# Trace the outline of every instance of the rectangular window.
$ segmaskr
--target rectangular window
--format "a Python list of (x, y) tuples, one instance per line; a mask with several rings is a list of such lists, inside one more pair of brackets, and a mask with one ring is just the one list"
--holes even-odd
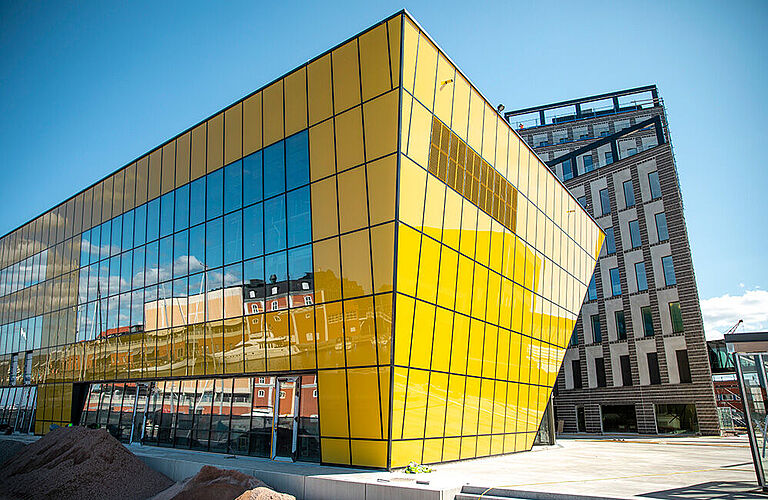
[(654, 331), (652, 314), (650, 305), (641, 307), (641, 312), (643, 327), (644, 336), (648, 337), (654, 335)]
[(627, 338), (626, 331), (625, 315), (623, 310), (615, 311), (615, 318), (617, 330), (618, 340), (624, 340)]
[(641, 246), (642, 242), (639, 225), (639, 220), (634, 220), (629, 222), (629, 227), (631, 239), (631, 244), (633, 249)]
[(598, 358), (595, 358), (595, 368), (597, 383), (597, 387), (606, 387), (606, 379), (604, 359), (602, 357)]
[(604, 160), (606, 165), (613, 163), (613, 153), (610, 151), (608, 151), (604, 153)]
[(635, 206), (635, 201), (633, 184), (632, 180), (628, 180), (623, 183), (623, 187), (626, 206), (628, 208)]
[(680, 383), (691, 383), (692, 381), (687, 350), (685, 349), (675, 351), (677, 361)]
[(587, 204), (586, 200), (586, 196), (582, 196), (577, 198), (578, 203), (584, 208), (586, 209), (586, 204)]
[(669, 302), (669, 308), (672, 327), (674, 333), (679, 333), (683, 332), (684, 328), (683, 323), (680, 306), (680, 302)]
[(573, 171), (571, 163), (571, 160), (567, 160), (562, 163), (563, 174), (563, 178), (564, 180), (568, 180), (573, 178)]
[(632, 386), (631, 366), (630, 359), (629, 355), (621, 355), (620, 358), (621, 375), (622, 381), (622, 386)]
[(588, 289), (588, 300), (590, 301), (597, 300), (596, 281), (594, 273), (589, 284)]
[(592, 155), (588, 155), (583, 157), (584, 169), (585, 173), (590, 172), (594, 170), (593, 161)]
[(612, 290), (612, 296), (618, 296), (622, 294), (622, 289), (620, 280), (619, 267), (610, 269), (611, 286)]
[(600, 199), (602, 215), (610, 214), (611, 212), (609, 194), (608, 188), (599, 191), (599, 195)]
[(669, 237), (667, 223), (665, 214), (666, 213), (662, 212), (655, 215), (655, 219), (658, 237), (659, 241), (665, 241), (669, 240)]
[(662, 264), (666, 286), (671, 286), (676, 284), (676, 280), (672, 256), (671, 255), (662, 258)]
[(579, 360), (572, 360), (571, 365), (572, 363), (573, 383), (575, 389), (581, 389), (582, 387), (581, 369)]
[(648, 174), (651, 194), (651, 198), (654, 199), (661, 198), (662, 194), (657, 170)]
[(574, 328), (569, 344), (569, 347), (574, 347), (578, 345), (578, 337), (577, 330)]
[(635, 271), (637, 283), (638, 291), (644, 291), (648, 289), (647, 279), (646, 275), (645, 262), (640, 262), (635, 264)]
[(648, 352), (647, 355), (647, 360), (649, 372), (650, 384), (653, 385), (657, 385), (661, 384), (660, 369), (659, 370), (658, 356), (656, 352)]
[(600, 322), (599, 315), (598, 314), (594, 315), (591, 315), (590, 320), (592, 328), (593, 338), (594, 343), (598, 343), (602, 341), (601, 327)]
[(615, 236), (613, 227), (605, 229), (605, 233), (606, 237), (605, 239), (606, 251), (608, 255), (616, 253)]

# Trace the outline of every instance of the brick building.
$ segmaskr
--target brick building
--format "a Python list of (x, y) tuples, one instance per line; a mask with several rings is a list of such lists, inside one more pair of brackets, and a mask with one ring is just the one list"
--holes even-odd
[(554, 404), (557, 419), (563, 421), (564, 432), (635, 432), (647, 434), (687, 432), (719, 434), (716, 403), (677, 171), (663, 102), (655, 85), (507, 112), (505, 118), (566, 185), (607, 234), (605, 242), (557, 382)]

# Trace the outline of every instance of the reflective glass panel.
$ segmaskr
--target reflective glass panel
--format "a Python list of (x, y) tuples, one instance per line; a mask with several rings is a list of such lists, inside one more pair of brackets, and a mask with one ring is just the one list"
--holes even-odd
[(264, 197), (268, 198), (285, 191), (285, 159), (284, 142), (281, 141), (268, 147), (263, 150), (264, 168)]
[(264, 202), (264, 229), (265, 251), (268, 253), (286, 248), (286, 219), (285, 196), (280, 196)]

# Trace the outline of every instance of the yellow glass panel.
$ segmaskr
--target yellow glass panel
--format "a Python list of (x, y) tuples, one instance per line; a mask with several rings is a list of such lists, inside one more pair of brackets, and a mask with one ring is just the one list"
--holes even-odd
[(477, 437), (477, 441), (476, 456), (478, 457), (487, 456), (490, 454), (491, 440), (491, 436), (487, 435), (482, 435)]
[(307, 68), (309, 119), (309, 124), (313, 125), (333, 115), (331, 81), (331, 56), (328, 54), (308, 64)]
[(306, 68), (303, 67), (285, 77), (284, 81), (285, 101), (285, 135), (288, 136), (307, 128), (307, 81)]
[(443, 450), (442, 461), (454, 461), (459, 459), (460, 447), (461, 438), (447, 438), (443, 440)]
[(431, 369), (444, 372), (448, 372), (450, 368), (449, 364), (451, 355), (451, 348), (453, 325), (453, 315), (452, 311), (440, 308), (436, 308), (434, 334), (432, 349)]
[[(344, 300), (344, 320), (347, 351), (347, 367), (377, 365), (377, 359), (374, 315), (374, 302), (372, 297), (365, 297), (352, 300)], [(389, 362), (389, 358), (384, 361)]]
[(407, 157), (402, 157), (400, 169), (400, 190), (399, 213), (399, 219), (417, 229), (421, 229), (423, 220), (424, 204), (427, 172), (408, 159)]
[(350, 458), (350, 445), (349, 440), (343, 439), (321, 438), (322, 461), (323, 463), (347, 465), (351, 465)]
[(511, 280), (504, 278), (501, 281), (500, 312), (499, 325), (505, 328), (511, 328), (512, 303), (513, 297), (513, 284)]
[(310, 172), (312, 181), (326, 177), (334, 173), (336, 169), (335, 165), (334, 120), (327, 120), (309, 129)]
[(223, 112), (208, 120), (207, 141), (207, 158), (206, 171), (211, 172), (219, 168), (223, 165), (223, 135), (224, 121)]
[(408, 93), (401, 93), (402, 108), (400, 112), (401, 116), (400, 152), (405, 153), (407, 152), (407, 148), (410, 126), (411, 114), (413, 99)]
[(486, 306), (486, 297), (488, 281), (488, 271), (485, 267), (475, 264), (471, 315), (476, 318), (483, 319), (485, 318)]
[(520, 154), (518, 174), (518, 190), (526, 195), (529, 194), (529, 186), (528, 182), (529, 176), (529, 164), (530, 152), (526, 146), (523, 143), (520, 148)]
[[(177, 139), (177, 144), (175, 168), (175, 186), (178, 187), (183, 185), (189, 182), (190, 172), (190, 148), (191, 134), (187, 132)], [(126, 182), (128, 182), (128, 176), (126, 176)]]
[[(495, 384), (493, 380), (483, 379), (481, 382), (481, 387), (479, 411), (479, 423), (478, 434), (489, 434), (491, 431), (492, 419), (493, 399)], [(488, 449), (481, 454), (487, 455), (491, 450)]]
[(482, 376), (488, 378), (496, 378), (495, 375), (498, 338), (498, 327), (486, 323), (483, 344), (484, 344), (482, 358)]
[(411, 341), (411, 350), (409, 366), (424, 369), (429, 369), (433, 340), (433, 335), (435, 312), (435, 306), (420, 301), (416, 301), (414, 319), (414, 326)]
[(399, 16), (388, 21), (389, 43), (389, 49), (392, 87), (399, 85), (400, 75), (400, 39), (402, 18)]
[(392, 328), (392, 303), (393, 299), (391, 294), (379, 295), (374, 297), (375, 310), (376, 314), (376, 326), (377, 348), (379, 364), (389, 364), (391, 360)]
[(391, 89), (389, 50), (387, 35), (387, 26), (382, 24), (363, 34), (359, 38), (362, 91), (362, 97), (363, 101), (367, 100)]
[(190, 182), (206, 174), (206, 148), (207, 122), (201, 124), (191, 131), (191, 171)]
[(264, 147), (283, 139), (285, 136), (284, 125), (283, 102), (283, 79), (267, 87), (263, 92), (263, 133)]
[[(148, 187), (148, 200), (151, 200), (159, 196), (161, 191), (161, 168), (162, 150), (158, 149), (149, 154)], [(102, 208), (102, 216), (103, 222), (111, 217), (111, 185), (105, 186), (103, 194), (104, 207), (110, 207), (106, 209)], [(109, 178), (101, 183), (104, 184), (111, 181)]]
[(475, 255), (475, 241), (477, 234), (478, 209), (469, 201), (463, 198), (463, 205), (461, 227), (462, 227), (460, 239), (459, 252), (473, 259)]
[(238, 103), (225, 111), (225, 117), (224, 132), (225, 136), (224, 145), (224, 163), (228, 164), (243, 157), (243, 107), (242, 103)]
[(485, 103), (479, 93), (473, 89), (470, 89), (469, 123), (469, 128), (467, 142), (469, 146), (477, 152), (481, 151), (482, 144), (483, 124), (483, 115), (485, 107)]
[(341, 299), (341, 275), (339, 245), (339, 241), (337, 237), (319, 242), (314, 242), (313, 247), (314, 275), (315, 287), (315, 302), (319, 303)]
[(423, 235), (421, 245), (421, 255), (419, 267), (417, 293), (417, 297), (435, 304), (438, 285), (437, 281), (438, 279), (440, 251), (440, 245), (441, 244)]
[(373, 293), (371, 269), (371, 256), (368, 230), (363, 230), (341, 236), (341, 246), (343, 289), (344, 299)]
[(407, 366), (409, 362), (413, 322), (413, 317), (415, 305), (414, 299), (398, 294), (396, 297), (395, 338), (394, 346), (395, 350), (394, 357), (394, 364), (402, 366)]
[[(162, 195), (174, 189), (176, 146), (175, 140), (163, 146), (162, 159), (161, 192)], [(119, 187), (117, 179), (115, 176), (114, 194), (115, 202), (118, 198), (122, 198), (122, 193), (118, 194), (118, 190), (122, 189), (122, 183)], [(113, 207), (113, 213), (116, 215), (122, 212), (122, 206), (117, 210), (114, 209), (118, 207)]]
[[(223, 374), (223, 321), (212, 321), (205, 324), (205, 345), (207, 356), (206, 355), (205, 366), (206, 374)], [(158, 376), (159, 378), (163, 362), (161, 359), (160, 352), (158, 352), (157, 366)], [(158, 351), (163, 341), (164, 331), (158, 331)]]
[[(224, 320), (224, 331), (223, 340), (224, 344), (223, 351), (224, 351), (225, 373), (242, 373), (244, 368), (243, 357), (243, 319), (240, 317), (232, 319)], [(176, 352), (178, 352), (177, 343), (177, 339), (186, 341), (185, 337), (181, 337), (178, 333), (174, 332), (174, 370), (178, 364)], [(184, 333), (186, 333), (184, 328), (175, 328), (174, 330)], [(182, 367), (185, 369), (186, 365)]]
[(482, 264), (487, 266), (489, 263), (491, 231), (491, 218), (485, 213), (479, 210), (478, 214), (477, 229), (477, 235), (475, 259)]
[(418, 259), (421, 234), (408, 227), (401, 224), (398, 227), (397, 262), (397, 280), (396, 287), (398, 291), (412, 296), (416, 296), (416, 283), (418, 268)]
[[(493, 405), (492, 428), (492, 432), (495, 434), (499, 434), (504, 433), (505, 425), (506, 395), (506, 382), (498, 380), (494, 382), (494, 398)], [(495, 450), (494, 453), (501, 453), (501, 450)]]
[[(264, 315), (253, 315), (244, 317), (244, 344), (245, 372), (256, 372), (265, 370), (265, 349), (264, 326)], [(190, 329), (190, 340), (193, 333)], [(192, 356), (190, 350), (190, 357)]]
[(395, 152), (397, 148), (398, 110), (399, 92), (392, 91), (364, 104), (363, 109), (365, 128), (365, 153), (367, 161)]
[(428, 167), (428, 162), (432, 117), (431, 113), (417, 101), (413, 101), (409, 131), (408, 145), (407, 152), (408, 157), (423, 167)]
[(392, 398), (392, 439), (402, 439), (402, 434), (404, 413), (406, 385), (408, 374), (408, 368), (395, 367), (393, 375)]
[(389, 411), (390, 389), (390, 366), (378, 367), (379, 374), (380, 402), (382, 414), (382, 435), (387, 438), (389, 429)]
[(435, 177), (431, 175), (427, 177), (427, 186), (426, 199), (429, 203), (425, 203), (424, 211), (423, 232), (439, 241), (442, 239), (442, 228), (445, 200), (446, 185)]
[(454, 67), (442, 54), (438, 54), (434, 114), (445, 123), (451, 124), (452, 105), (456, 72)]
[(347, 370), (349, 393), (349, 403), (350, 437), (357, 438), (382, 439), (382, 434), (380, 401), (378, 387), (378, 373), (375, 367), (369, 368), (357, 368)]
[(495, 162), (496, 138), (496, 130), (498, 122), (498, 113), (486, 103), (483, 103), (484, 115), (483, 137), (482, 150), (482, 155), (489, 163), (494, 164)]
[(508, 135), (509, 141), (506, 177), (513, 185), (519, 189), (519, 161), (521, 142), (519, 138), (514, 133), (510, 132)]
[(336, 148), (337, 170), (341, 171), (364, 163), (362, 116), (360, 107), (356, 107), (335, 117), (336, 137)]
[(387, 441), (357, 440), (351, 440), (351, 447), (352, 465), (364, 467), (386, 468), (387, 464), (387, 452), (388, 448)]
[(403, 467), (408, 465), (412, 461), (414, 461), (414, 457), (422, 457), (423, 447), (424, 440), (420, 439), (415, 440), (393, 441), (391, 447), (391, 455), (392, 453), (391, 464), (392, 467)]
[(414, 96), (431, 111), (433, 106), (435, 87), (435, 81), (437, 61), (437, 50), (424, 34), (422, 33), (419, 39), (416, 63), (416, 68), (414, 92)]
[(246, 99), (243, 104), (243, 154), (248, 155), (262, 148), (263, 147), (262, 138), (262, 93), (260, 92)]
[(413, 93), (414, 84), (416, 69), (416, 57), (419, 39), (419, 32), (415, 25), (405, 16), (403, 30), (403, 38), (402, 69), (403, 73), (402, 77), (403, 83), (403, 87), (408, 91)]
[(338, 234), (337, 202), (336, 187), (336, 179), (332, 177), (315, 183), (311, 184), (312, 212), (312, 224), (313, 236), (315, 240), (322, 239)]
[(360, 82), (358, 58), (358, 46), (357, 39), (354, 39), (332, 52), (333, 82), (334, 109), (337, 114), (352, 107), (361, 103), (360, 92)]
[(458, 263), (458, 252), (442, 245), (441, 249), (439, 279), (439, 285), (437, 291), (437, 304), (445, 308), (453, 309), (455, 301), (456, 289), (456, 283)]
[(480, 379), (472, 377), (467, 377), (466, 381), (465, 396), (462, 435), (467, 436), (476, 435), (478, 423), (480, 388)]
[(498, 325), (499, 319), (500, 308), (501, 276), (493, 271), (488, 271), (488, 285), (486, 307), (486, 321)]
[(482, 372), (482, 361), (484, 341), (485, 325), (482, 321), (472, 318), (470, 323), (468, 352), (467, 357), (467, 375), (480, 376)]
[(347, 379), (344, 369), (318, 371), (318, 390), (320, 421), (320, 430), (321, 436), (338, 437), (349, 437), (347, 406)]
[(316, 359), (315, 313), (313, 307), (307, 307), (290, 310), (290, 316), (291, 322), (290, 327), (291, 349), (291, 369), (295, 370), (312, 369), (316, 367)]
[(371, 237), (371, 250), (373, 265), (373, 289), (375, 293), (392, 291), (393, 287), (394, 243), (394, 222), (381, 226), (372, 227), (370, 231)]
[(462, 197), (457, 192), (452, 189), (447, 189), (446, 193), (443, 226), (442, 242), (454, 249), (458, 251), (461, 226)]
[(367, 164), (366, 168), (368, 185), (368, 206), (371, 225), (393, 220), (395, 215), (395, 205), (396, 175), (397, 163), (395, 154)]
[(491, 242), (489, 267), (493, 270), (500, 273), (502, 272), (503, 255), (504, 245), (504, 228), (497, 221), (493, 220), (491, 222)]
[(474, 268), (474, 262), (463, 255), (459, 255), (458, 278), (456, 282), (456, 310), (464, 314), (469, 315), (471, 310), (472, 300), (472, 284)]
[(334, 367), (345, 367), (345, 350), (343, 326), (343, 314), (341, 301), (328, 304), (316, 306), (317, 351), (318, 355), (318, 365), (321, 368)]
[[(448, 374), (433, 372), (430, 377), (428, 401), (426, 421), (425, 437), (442, 437), (444, 432), (445, 422), (446, 403), (448, 391)], [(441, 460), (439, 455), (429, 460), (425, 460), (425, 462), (433, 462)]]
[(340, 232), (343, 233), (356, 230), (368, 226), (368, 219), (365, 169), (363, 166), (338, 174), (339, 210), (339, 214)]
[(462, 140), (467, 141), (467, 134), (469, 115), (470, 86), (466, 79), (457, 72), (455, 77), (452, 114), (451, 128)]
[(408, 390), (406, 396), (406, 401), (404, 414), (403, 439), (414, 438), (422, 438), (424, 435), (424, 428), (426, 413), (427, 394), (429, 386), (429, 371), (410, 369), (408, 373)]

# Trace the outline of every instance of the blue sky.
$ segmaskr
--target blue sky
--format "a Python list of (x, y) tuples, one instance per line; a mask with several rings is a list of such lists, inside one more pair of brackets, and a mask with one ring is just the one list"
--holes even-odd
[(766, 119), (768, 2), (631, 2), (371, 2), (181, 2), (3, 2), (0, 6), (0, 200), (0, 234), (6, 233), (197, 122), (343, 40), (405, 6), (492, 102), (505, 104), (507, 110), (653, 83), (657, 84), (666, 105), (680, 177), (700, 297), (713, 301), (703, 308), (708, 330), (720, 331), (750, 310), (756, 313), (746, 327), (768, 329), (768, 290), (768, 271), (763, 254), (768, 242), (768, 175), (761, 160), (768, 129)]

